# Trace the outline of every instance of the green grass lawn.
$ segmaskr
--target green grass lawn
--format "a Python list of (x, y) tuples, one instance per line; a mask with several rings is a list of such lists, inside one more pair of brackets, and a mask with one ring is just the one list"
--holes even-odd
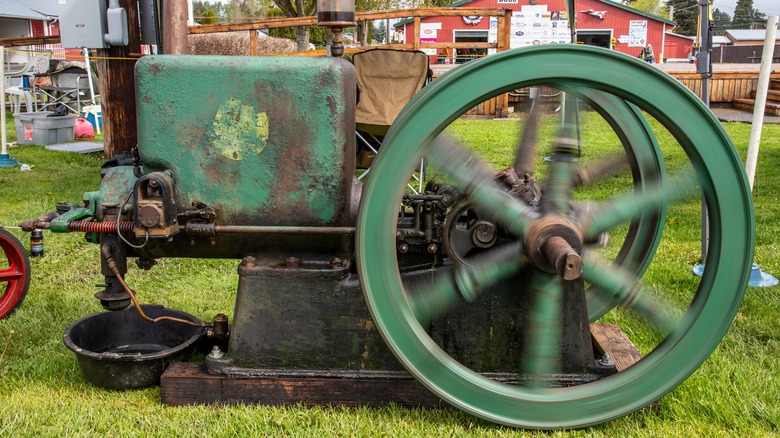
[[(46, 256), (32, 259), (32, 282), (25, 302), (14, 314), (0, 322), (0, 436), (79, 436), (88, 435), (147, 436), (416, 436), (596, 436), (603, 437), (776, 436), (780, 435), (780, 300), (778, 288), (749, 288), (738, 316), (722, 343), (696, 373), (661, 400), (660, 410), (643, 410), (608, 423), (580, 431), (534, 432), (515, 430), (487, 423), (453, 409), (428, 410), (393, 407), (371, 409), (241, 406), (168, 407), (161, 405), (159, 388), (117, 392), (91, 386), (80, 374), (73, 353), (62, 345), (62, 331), (77, 319), (102, 310), (93, 295), (101, 281), (98, 247), (84, 242), (82, 233), (54, 235), (45, 231)], [(18, 168), (0, 168), (0, 225), (11, 226), (50, 210), (58, 200), (79, 201), (83, 192), (97, 189), (102, 155), (51, 152), (37, 146), (10, 147), (11, 156), (32, 166), (32, 172), (20, 172)], [(141, 271), (132, 264), (127, 277), (142, 302), (163, 304), (209, 321), (218, 312), (232, 313), (237, 284), (236, 261), (164, 259), (150, 271)], [(780, 125), (764, 126), (754, 194), (757, 226), (756, 261), (768, 272), (780, 276), (780, 253), (776, 237), (780, 231)], [(497, 167), (509, 164), (496, 145), (511, 144), (518, 121), (460, 120), (452, 128)], [(662, 259), (660, 270), (647, 272), (649, 282), (671, 291), (677, 282), (689, 281), (691, 267), (699, 262), (699, 235), (683, 232), (673, 237), (676, 258)], [(597, 127), (599, 122), (585, 119), (594, 128), (585, 133), (586, 155), (606, 156), (614, 140)], [(695, 200), (671, 209), (666, 221), (698, 222), (698, 204)], [(745, 157), (751, 126), (732, 122), (726, 125), (741, 157)], [(625, 182), (617, 175), (605, 189), (593, 188), (592, 197), (606, 196)], [(671, 170), (684, 169), (682, 156), (670, 155), (666, 163)], [(29, 246), (29, 236), (17, 233)]]

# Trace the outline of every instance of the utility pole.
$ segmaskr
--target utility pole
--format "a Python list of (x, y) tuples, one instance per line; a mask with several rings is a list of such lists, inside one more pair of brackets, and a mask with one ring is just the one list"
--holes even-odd
[(186, 54), (187, 48), (187, 36), (188, 32), (187, 23), (189, 17), (187, 0), (165, 0), (162, 4), (162, 14), (163, 30), (162, 34), (163, 44), (163, 53), (168, 54)]
[(136, 0), (119, 0), (119, 5), (126, 10), (128, 25), (128, 46), (112, 46), (107, 49), (98, 49), (96, 62), (99, 74), (101, 104), (104, 123), (104, 152), (107, 157), (112, 157), (131, 150), (137, 143), (137, 134), (136, 101), (134, 75), (134, 64), (131, 53), (140, 53), (140, 35), (138, 9)]
[(712, 34), (713, 24), (711, 18), (711, 0), (701, 0), (700, 5), (700, 15), (699, 38), (701, 46), (698, 56), (698, 62), (697, 71), (701, 76), (702, 81), (701, 94), (701, 99), (708, 108), (710, 104), (710, 79), (712, 75), (712, 65), (711, 61), (712, 43)]
[[(712, 75), (711, 55), (712, 45), (712, 25), (710, 9), (710, 0), (700, 0), (699, 38), (700, 48), (698, 55), (697, 71), (701, 76), (701, 100), (708, 108), (710, 105), (710, 79)], [(706, 200), (702, 197), (702, 222), (701, 241), (702, 263), (694, 268), (694, 273), (702, 276), (708, 253), (709, 241), (709, 221)]]

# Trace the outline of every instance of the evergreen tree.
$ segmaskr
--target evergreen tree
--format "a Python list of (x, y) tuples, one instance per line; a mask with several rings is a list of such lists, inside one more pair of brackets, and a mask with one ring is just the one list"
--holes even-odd
[(713, 12), (713, 20), (714, 24), (713, 35), (723, 35), (727, 29), (731, 29), (732, 25), (731, 17), (725, 12), (723, 12), (716, 8)]
[(756, 9), (753, 9), (753, 29), (766, 29), (767, 17), (765, 13), (763, 13)]
[(752, 29), (754, 26), (754, 17), (753, 0), (738, 0), (735, 7), (734, 16), (732, 22), (732, 28), (737, 29)]
[(387, 33), (387, 29), (384, 20), (380, 20), (379, 25), (375, 26), (374, 33), (374, 37), (376, 40), (380, 42), (384, 42)]
[(672, 18), (677, 24), (674, 30), (675, 33), (688, 36), (693, 36), (697, 35), (698, 31), (699, 1), (695, 0), (667, 0), (666, 4), (669, 9), (673, 8), (674, 12)]

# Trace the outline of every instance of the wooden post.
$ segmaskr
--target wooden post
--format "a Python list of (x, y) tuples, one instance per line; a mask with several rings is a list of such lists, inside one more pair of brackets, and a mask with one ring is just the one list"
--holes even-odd
[(255, 30), (250, 30), (249, 33), (250, 55), (251, 56), (258, 56), (259, 54), (258, 41), (258, 32)]
[(506, 50), (505, 44), (504, 31), (504, 27), (508, 25), (505, 16), (497, 16), (497, 35), (496, 48), (496, 52), (499, 53)]
[(136, 96), (134, 78), (134, 60), (130, 59), (130, 53), (140, 53), (140, 34), (137, 4), (136, 0), (119, 0), (120, 5), (127, 12), (129, 40), (128, 46), (122, 47), (112, 47), (108, 49), (98, 49), (96, 62), (98, 69), (102, 110), (104, 125), (104, 153), (107, 158), (112, 157), (131, 150), (137, 143)]
[(421, 25), (421, 21), (420, 17), (414, 17), (414, 33), (413, 46), (414, 50), (419, 50), (420, 48), (420, 40), (421, 30), (420, 32)]
[[(511, 32), (511, 19), (512, 11), (508, 9), (504, 14), (498, 16), (497, 43), (496, 52), (498, 53), (509, 49)], [(495, 97), (495, 118), (504, 118), (508, 117), (509, 97), (507, 93), (505, 93)]]
[(504, 50), (509, 50), (511, 47), (511, 20), (513, 12), (511, 9), (506, 9), (504, 17), (504, 21), (505, 25), (501, 34), (502, 39), (503, 37), (504, 43)]
[(188, 28), (187, 26), (188, 14), (187, 0), (165, 0), (163, 3), (163, 53), (168, 54), (186, 54), (187, 50), (187, 38)]

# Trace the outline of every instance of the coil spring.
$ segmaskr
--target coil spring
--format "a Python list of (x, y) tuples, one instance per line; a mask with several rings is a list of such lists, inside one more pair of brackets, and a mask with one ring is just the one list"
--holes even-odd
[[(67, 224), (68, 231), (102, 233), (117, 233), (117, 222), (88, 222), (74, 221)], [(119, 222), (119, 230), (124, 233), (127, 233), (133, 231), (133, 222), (129, 221)]]

